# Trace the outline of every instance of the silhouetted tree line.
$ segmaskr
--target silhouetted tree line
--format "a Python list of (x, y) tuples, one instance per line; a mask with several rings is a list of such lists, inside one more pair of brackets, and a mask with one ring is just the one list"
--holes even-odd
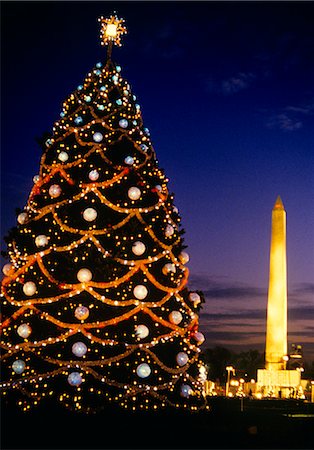
[[(204, 349), (202, 353), (201, 359), (206, 366), (208, 374), (207, 378), (213, 381), (218, 381), (225, 384), (227, 375), (226, 368), (228, 366), (233, 366), (235, 369), (237, 378), (241, 377), (248, 381), (253, 378), (256, 379), (258, 369), (263, 369), (265, 366), (265, 354), (257, 350), (251, 349), (247, 351), (242, 351), (237, 353), (223, 347), (215, 346), (217, 347)], [(304, 372), (302, 378), (314, 379), (314, 362), (300, 361), (299, 364), (304, 368)], [(289, 365), (286, 369), (290, 369)], [(291, 369), (295, 369), (295, 367), (291, 367)]]

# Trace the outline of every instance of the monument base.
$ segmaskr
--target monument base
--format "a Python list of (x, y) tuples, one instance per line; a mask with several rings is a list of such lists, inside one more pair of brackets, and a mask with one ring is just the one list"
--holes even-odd
[(283, 398), (298, 398), (301, 393), (302, 389), (301, 384), (301, 372), (298, 370), (276, 370), (258, 369), (257, 374), (257, 389), (260, 393), (262, 397)]

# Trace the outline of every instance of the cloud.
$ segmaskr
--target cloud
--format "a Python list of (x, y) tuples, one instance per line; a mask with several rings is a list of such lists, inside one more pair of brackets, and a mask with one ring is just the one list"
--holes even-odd
[(221, 86), (221, 90), (223, 94), (227, 95), (231, 95), (248, 88), (251, 84), (255, 77), (256, 76), (251, 73), (245, 73), (241, 72), (236, 75), (226, 80), (222, 81)]
[(272, 113), (269, 118), (266, 122), (266, 126), (271, 129), (279, 129), (288, 132), (299, 130), (303, 127), (305, 118), (314, 113), (314, 101), (309, 102), (297, 105), (288, 105), (282, 108), (276, 112)]
[(303, 125), (302, 121), (299, 120), (288, 116), (288, 114), (284, 113), (279, 113), (281, 114), (276, 114), (271, 117), (267, 123), (266, 126), (271, 129), (279, 129), (285, 131), (292, 131), (299, 130)]

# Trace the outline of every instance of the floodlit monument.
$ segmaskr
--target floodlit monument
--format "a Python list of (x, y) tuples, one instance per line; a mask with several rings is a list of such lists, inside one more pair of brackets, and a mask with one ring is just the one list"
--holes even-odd
[(286, 213), (280, 196), (278, 196), (272, 211), (272, 223), (270, 253), (270, 261), (268, 295), (266, 335), (265, 362), (265, 369), (259, 369), (257, 375), (257, 387), (263, 397), (266, 396), (281, 398), (286, 398), (295, 397), (301, 386), (301, 372), (298, 370), (286, 370), (286, 366), (289, 359), (287, 352), (287, 269), (286, 246)]

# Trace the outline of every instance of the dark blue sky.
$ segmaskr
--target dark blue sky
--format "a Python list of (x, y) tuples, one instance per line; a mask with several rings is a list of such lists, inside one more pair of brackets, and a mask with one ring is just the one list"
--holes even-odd
[(105, 49), (100, 45), (98, 17), (115, 12), (125, 18), (129, 33), (123, 40), (123, 48), (114, 49), (113, 57), (122, 67), (122, 75), (127, 78), (141, 106), (145, 126), (149, 128), (160, 166), (164, 168), (181, 214), (190, 260), (190, 287), (203, 289), (208, 300), (201, 314), (201, 329), (207, 336), (206, 346), (222, 345), (235, 348), (264, 348), (271, 213), (276, 197), (280, 193), (287, 212), (288, 302), (289, 307), (288, 338), (290, 343), (303, 343), (306, 357), (314, 357), (314, 78), (314, 4), (310, 2), (81, 2), (36, 2), (1, 2), (2, 28), (2, 123), (1, 136), (2, 164), (1, 237), (15, 224), (15, 208), (24, 206), (32, 186), (32, 178), (38, 172), (41, 150), (35, 141), (58, 120), (62, 102), (97, 62), (105, 59)]

